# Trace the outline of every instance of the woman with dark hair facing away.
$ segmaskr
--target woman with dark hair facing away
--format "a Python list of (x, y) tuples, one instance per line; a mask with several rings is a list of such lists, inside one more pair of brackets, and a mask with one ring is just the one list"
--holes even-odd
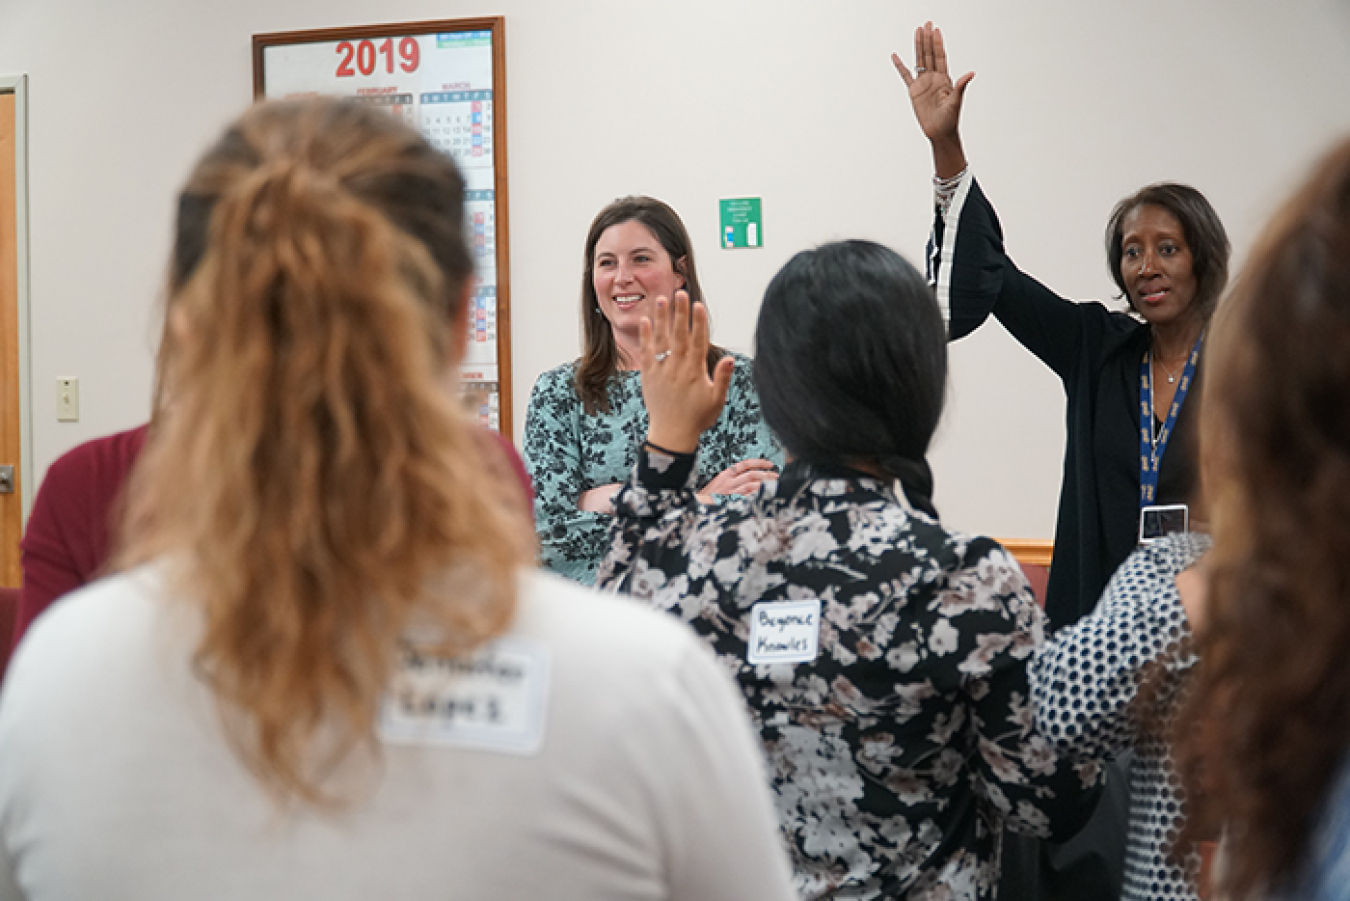
[(37, 621), (16, 654), (0, 703), (0, 899), (476, 898), (789, 899), (792, 892), (755, 743), (734, 686), (693, 636), (664, 617), (529, 570), (530, 523), (484, 476), (456, 391), (473, 261), (463, 235), (463, 184), (453, 162), (400, 122), (369, 106), (319, 99), (252, 107), (198, 163), (180, 199), (176, 260), (199, 260), (168, 300), (170, 409), (151, 432), (130, 480), (119, 574), (76, 592)]
[(1350, 886), (1350, 598), (1350, 264), (1350, 140), (1333, 149), (1267, 226), (1215, 323), (1207, 375), (1201, 455), (1212, 512), (1214, 543), (1207, 603), (1195, 606), (1200, 660), (1181, 720), (1178, 757), (1188, 795), (1188, 839), (1224, 836), (1218, 895), (1240, 901), (1257, 898), (1344, 899)]
[(1169, 509), (1189, 503), (1197, 481), (1194, 455), (1199, 371), (1205, 329), (1227, 281), (1229, 243), (1224, 228), (1208, 201), (1195, 189), (1179, 184), (1153, 184), (1118, 202), (1105, 229), (1108, 268), (1131, 312), (1115, 312), (1098, 303), (1076, 303), (1058, 296), (1019, 269), (1004, 252), (1000, 222), (968, 166), (959, 131), (962, 98), (974, 72), (951, 82), (941, 33), (929, 23), (916, 31), (914, 72), (893, 54), (893, 63), (907, 86), (916, 118), (933, 149), (937, 214), (929, 250), (929, 276), (949, 317), (950, 338), (963, 338), (993, 314), (1013, 336), (1061, 377), (1067, 397), (1067, 446), (1045, 609), (1053, 629), (1071, 623), (1092, 609), (1113, 572), (1139, 543), (1142, 532), (1152, 533), (1182, 519)]
[(659, 304), (642, 340), (642, 386), (651, 422), (634, 474), (616, 499), (619, 523), (599, 581), (644, 599), (688, 622), (738, 678), (760, 732), (800, 898), (983, 900), (994, 896), (1001, 826), (1042, 836), (1076, 831), (1095, 801), (1095, 766), (1078, 770), (1060, 761), (1033, 728), (1025, 664), (1041, 640), (1042, 617), (1019, 566), (995, 541), (949, 530), (935, 516), (926, 451), (942, 411), (946, 374), (945, 334), (939, 310), (924, 279), (897, 254), (871, 242), (849, 241), (797, 254), (769, 284), (757, 323), (755, 377), (766, 419), (790, 457), (780, 479), (718, 508), (702, 507), (694, 494), (699, 435), (717, 419), (731, 375), (726, 361), (706, 372), (706, 314), (684, 296)]
[[(578, 360), (541, 374), (534, 387), (527, 412), (523, 453), (536, 489), (536, 525), (543, 565), (583, 583), (592, 583), (613, 521), (613, 498), (635, 463), (636, 450), (648, 427), (639, 382), (638, 323), (652, 315), (655, 299), (684, 289), (695, 302), (704, 302), (689, 235), (674, 209), (657, 199), (637, 196), (615, 200), (596, 216), (586, 237), (581, 295), (584, 352)], [(713, 346), (706, 357), (709, 370), (725, 357), (736, 363), (724, 413), (702, 438), (699, 477), (700, 497), (706, 502), (715, 503), (721, 495), (752, 494), (762, 481), (774, 478), (782, 457), (763, 421), (752, 381), (750, 359)]]

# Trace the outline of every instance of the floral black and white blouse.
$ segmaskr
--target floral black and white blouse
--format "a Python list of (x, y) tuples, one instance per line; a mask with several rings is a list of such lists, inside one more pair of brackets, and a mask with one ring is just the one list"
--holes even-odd
[[(1114, 574), (1093, 613), (1060, 631), (1038, 652), (1030, 668), (1038, 729), (1064, 754), (1080, 760), (1112, 757), (1129, 747), (1135, 751), (1129, 771), (1130, 798), (1122, 901), (1197, 901), (1199, 857), (1193, 852), (1179, 862), (1170, 857), (1170, 844), (1182, 827), (1184, 798), (1166, 738), (1178, 714), (1186, 675), (1198, 660), (1183, 644), (1191, 634), (1175, 581), (1178, 574), (1193, 565), (1213, 544), (1208, 536), (1196, 533), (1175, 534), (1136, 550)], [(1151, 671), (1160, 682), (1149, 712), (1135, 710), (1141, 680)], [(1140, 728), (1145, 716), (1153, 721), (1151, 728)]]
[[(606, 546), (612, 515), (578, 510), (578, 497), (589, 489), (625, 481), (634, 467), (636, 450), (648, 431), (648, 418), (641, 392), (640, 372), (616, 372), (609, 389), (609, 412), (587, 415), (575, 387), (575, 362), (544, 372), (537, 380), (529, 401), (522, 451), (535, 491), (535, 516), (543, 566), (574, 580), (590, 585)], [(701, 439), (700, 488), (726, 468), (744, 459), (763, 458), (782, 466), (783, 456), (762, 418), (752, 376), (752, 360), (733, 353), (736, 364), (725, 407), (717, 422)]]
[[(995, 541), (953, 533), (907, 505), (888, 483), (850, 470), (829, 470), (794, 462), (754, 497), (735, 498), (719, 508), (701, 508), (693, 493), (694, 458), (641, 450), (633, 478), (619, 494), (612, 545), (599, 573), (599, 583), (647, 600), (687, 621), (738, 679), (762, 737), (775, 799), (801, 898), (987, 899), (996, 891), (1001, 825), (1029, 834), (1062, 838), (1077, 830), (1095, 803), (1099, 768), (1062, 763), (1035, 730), (1025, 665), (1041, 640), (1041, 614), (1020, 568)], [(814, 659), (795, 663), (750, 664), (752, 633), (784, 602), (818, 603), (818, 648)]]

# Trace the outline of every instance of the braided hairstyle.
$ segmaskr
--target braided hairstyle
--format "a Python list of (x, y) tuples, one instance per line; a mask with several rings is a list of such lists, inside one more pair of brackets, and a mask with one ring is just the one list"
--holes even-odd
[(891, 250), (873, 242), (850, 239), (796, 254), (778, 273), (767, 288), (756, 327), (754, 379), (765, 420), (791, 457), (812, 463), (851, 466), (860, 463), (876, 466), (900, 482), (911, 505), (936, 518), (932, 502), (933, 480), (925, 455), (943, 409), (946, 378), (946, 337), (942, 317), (931, 288), (908, 262)]

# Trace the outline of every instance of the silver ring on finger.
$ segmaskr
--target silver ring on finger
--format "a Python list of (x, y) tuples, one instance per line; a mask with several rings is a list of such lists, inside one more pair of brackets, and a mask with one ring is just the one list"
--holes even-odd
[(654, 355), (654, 360), (659, 363), (665, 361), (671, 354), (671, 350), (665, 350)]
[(916, 66), (914, 70), (916, 75), (921, 74), (927, 71), (926, 67)]

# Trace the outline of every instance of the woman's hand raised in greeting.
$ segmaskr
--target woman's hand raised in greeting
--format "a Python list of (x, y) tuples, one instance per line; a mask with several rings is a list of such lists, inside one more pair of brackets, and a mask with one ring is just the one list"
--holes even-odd
[(954, 84), (949, 74), (945, 47), (940, 30), (928, 22), (915, 31), (915, 69), (912, 74), (895, 52), (890, 58), (907, 87), (918, 125), (932, 144), (936, 173), (941, 178), (952, 178), (967, 166), (959, 135), (959, 121), (965, 89), (974, 77), (974, 72), (966, 72)]
[(654, 319), (643, 319), (640, 328), (640, 358), (642, 391), (649, 418), (648, 439), (654, 446), (678, 453), (695, 453), (701, 433), (716, 423), (725, 403), (735, 362), (730, 356), (720, 359), (710, 378), (706, 363), (709, 346), (709, 330), (706, 310), (701, 303), (695, 303), (691, 312), (689, 297), (685, 291), (677, 291), (672, 302), (663, 297), (656, 298)]

